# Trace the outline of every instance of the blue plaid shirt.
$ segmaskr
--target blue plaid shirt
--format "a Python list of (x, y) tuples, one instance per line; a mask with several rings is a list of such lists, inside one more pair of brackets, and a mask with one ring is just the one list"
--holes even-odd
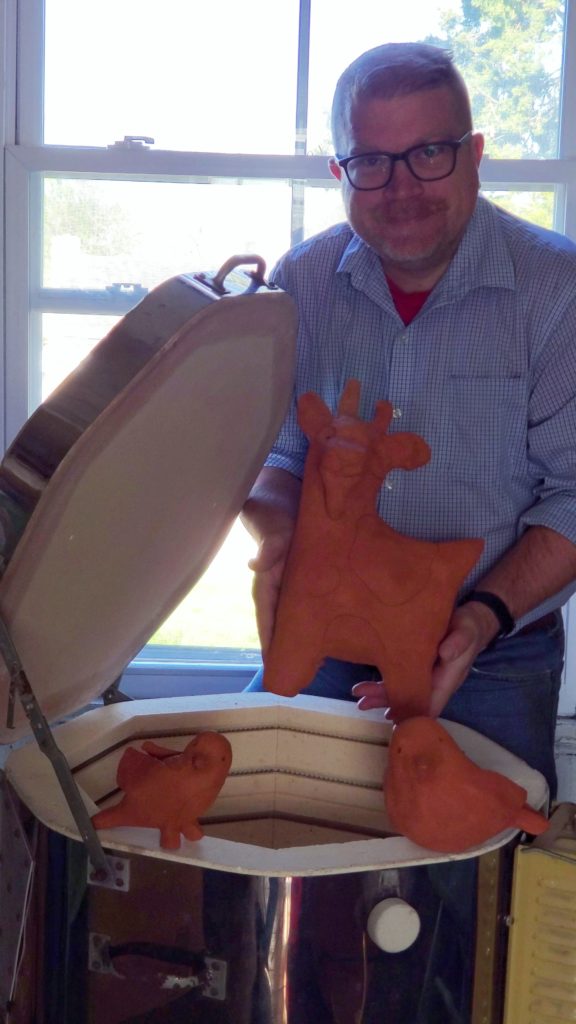
[[(539, 232), (480, 197), (474, 215), (450, 266), (412, 322), (405, 327), (393, 303), (378, 256), (344, 223), (296, 246), (281, 259), (272, 279), (295, 298), (299, 313), (299, 338), (294, 402), (266, 463), (302, 476), (308, 442), (296, 423), (296, 398), (305, 391), (316, 391), (333, 411), (346, 380), (358, 377), (362, 386), (360, 415), (369, 420), (378, 399), (389, 399), (395, 410), (390, 430), (416, 432), (430, 444), (432, 455), (429, 464), (414, 471), (392, 470), (379, 495), (379, 513), (390, 526), (407, 535), (430, 540), (482, 537), (485, 551), (461, 590), (468, 590), (531, 525), (545, 525), (576, 543), (576, 252), (557, 247), (554, 234)], [(576, 583), (520, 620), (519, 627), (564, 603), (576, 589)]]

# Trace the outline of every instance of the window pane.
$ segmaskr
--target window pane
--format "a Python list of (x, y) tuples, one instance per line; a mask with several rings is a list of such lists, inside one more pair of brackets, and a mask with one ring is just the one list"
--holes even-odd
[(346, 219), (342, 201), (340, 187), (325, 188), (315, 187), (308, 187), (305, 191), (304, 214), (304, 231), (305, 237), (309, 237), (325, 229)]
[(222, 0), (217, 4), (180, 0), (97, 0), (46, 0), (46, 48), (45, 141), (51, 144), (107, 146), (127, 135), (152, 135), (158, 148), (196, 151), (289, 153), (294, 151), (294, 139), (298, 2), (292, 0), (274, 5), (273, 14), (266, 0), (252, 0), (249, 6), (230, 0)]
[(52, 288), (105, 288), (117, 283), (136, 283), (149, 288), (178, 273), (216, 269), (230, 256), (239, 253), (257, 253), (264, 258), (269, 268), (289, 244), (291, 192), (288, 183), (271, 181), (219, 182), (204, 184), (46, 178), (44, 184), (44, 252), (43, 285)]
[(73, 314), (46, 314), (42, 315), (42, 377), (41, 400), (45, 400), (55, 387), (63, 381), (89, 352), (112, 328), (119, 318), (108, 316), (92, 316)]
[(553, 229), (554, 221), (554, 203), (555, 197), (553, 191), (491, 191), (483, 190), (483, 194), (492, 201), (512, 214), (537, 225), (549, 229)]
[(348, 64), (366, 50), (385, 42), (410, 41), (415, 38), (414, 25), (418, 26), (419, 38), (435, 31), (439, 25), (440, 11), (459, 8), (457, 0), (415, 0), (402, 4), (376, 4), (371, 0), (355, 0), (353, 8), (354, 15), (344, 18), (335, 18), (333, 0), (313, 0), (311, 10), (309, 111), (308, 152), (313, 153), (333, 153), (330, 126), (330, 112), (333, 93), (338, 77)]
[(556, 156), (564, 23), (564, 0), (521, 0), (515, 4), (461, 3), (451, 0), (416, 0), (398, 5), (376, 5), (370, 0), (356, 0), (353, 17), (336, 21), (331, 0), (314, 0), (312, 5), (309, 146), (309, 152), (332, 152), (329, 119), (333, 90), (339, 75), (349, 63), (364, 51), (383, 42), (419, 40), (436, 43), (452, 51), (456, 63), (463, 73), (470, 91), (476, 127), (486, 134), (488, 154), (493, 157), (522, 158), (532, 157), (551, 158)]

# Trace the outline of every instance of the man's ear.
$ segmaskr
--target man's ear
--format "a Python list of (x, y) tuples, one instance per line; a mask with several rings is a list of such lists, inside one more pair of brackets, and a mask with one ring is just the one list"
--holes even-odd
[(336, 157), (330, 157), (328, 163), (329, 169), (332, 175), (340, 182), (342, 178), (342, 169), (339, 165), (337, 161)]
[(482, 158), (484, 147), (484, 136), (480, 133), (475, 132), (472, 137), (471, 142), (473, 150), (476, 166), (479, 167)]

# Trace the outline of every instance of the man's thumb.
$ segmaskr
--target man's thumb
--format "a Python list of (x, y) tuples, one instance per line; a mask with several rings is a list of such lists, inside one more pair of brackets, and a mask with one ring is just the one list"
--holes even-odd
[(438, 649), (438, 654), (442, 661), (449, 663), (453, 662), (465, 653), (470, 643), (470, 639), (464, 632), (457, 630), (453, 630), (442, 642)]
[(248, 567), (255, 572), (261, 573), (270, 570), (280, 561), (285, 557), (288, 545), (285, 537), (276, 536), (265, 539), (260, 545), (255, 556), (248, 561)]

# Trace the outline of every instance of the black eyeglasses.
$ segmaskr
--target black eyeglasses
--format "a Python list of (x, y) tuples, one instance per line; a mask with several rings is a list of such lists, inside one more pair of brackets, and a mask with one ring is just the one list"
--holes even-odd
[(338, 165), (342, 167), (350, 184), (354, 189), (364, 191), (378, 190), (386, 187), (392, 179), (396, 163), (403, 160), (413, 176), (420, 181), (436, 181), (450, 176), (455, 169), (458, 150), (472, 135), (471, 129), (456, 141), (437, 141), (411, 147), (400, 153), (374, 152), (338, 159)]

